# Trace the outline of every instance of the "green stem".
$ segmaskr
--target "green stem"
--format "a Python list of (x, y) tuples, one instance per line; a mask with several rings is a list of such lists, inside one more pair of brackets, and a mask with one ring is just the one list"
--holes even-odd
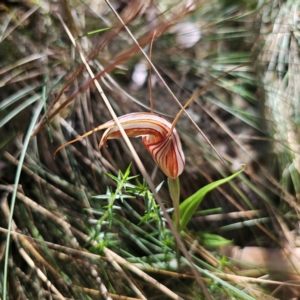
[(4, 263), (3, 289), (3, 300), (7, 300), (7, 286), (8, 268), (9, 252), (10, 246), (10, 242), (12, 223), (17, 191), (20, 177), (23, 164), (26, 153), (30, 140), (31, 135), (34, 130), (35, 125), (43, 106), (43, 102), (41, 100), (36, 107), (24, 141), (23, 146), (19, 160), (18, 166), (16, 172), (13, 192), (11, 200), (10, 210), (10, 214), (8, 222), (8, 228), (6, 241), (6, 245)]
[(180, 214), (179, 207), (180, 189), (180, 182), (178, 177), (174, 179), (170, 178), (168, 178), (168, 183), (170, 196), (172, 200), (174, 209), (174, 213), (175, 221), (174, 225), (177, 231), (179, 231), (180, 225)]

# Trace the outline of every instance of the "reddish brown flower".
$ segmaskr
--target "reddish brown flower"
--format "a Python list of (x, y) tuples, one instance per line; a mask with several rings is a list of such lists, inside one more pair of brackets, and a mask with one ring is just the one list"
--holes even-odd
[[(170, 178), (176, 178), (183, 172), (185, 161), (185, 157), (182, 148), (179, 136), (175, 128), (172, 131), (172, 123), (156, 114), (144, 112), (137, 113), (133, 113), (122, 116), (118, 118), (127, 135), (130, 137), (142, 137), (143, 144), (153, 158), (160, 169)], [(106, 129), (99, 144), (100, 149), (108, 139), (117, 139), (122, 137), (120, 130), (114, 120), (111, 120), (78, 138), (67, 143), (58, 148), (55, 153), (64, 147), (89, 135), (99, 130)]]
[[(185, 160), (179, 136), (175, 128), (170, 132), (172, 125), (169, 121), (155, 114), (143, 112), (141, 113), (133, 113), (122, 116), (118, 118), (126, 133), (130, 137), (142, 137), (143, 144), (153, 158), (160, 169), (170, 178), (176, 178), (181, 174), (184, 168)], [(99, 148), (109, 139), (121, 138), (122, 136), (118, 127), (115, 122), (112, 120), (100, 126), (102, 129), (107, 128), (107, 129), (104, 133), (99, 145)]]

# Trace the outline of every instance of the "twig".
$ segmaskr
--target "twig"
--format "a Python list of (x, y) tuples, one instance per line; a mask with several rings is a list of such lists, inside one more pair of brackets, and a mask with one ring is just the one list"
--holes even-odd
[(209, 221), (213, 222), (222, 220), (227, 219), (245, 218), (254, 217), (262, 214), (264, 212), (260, 210), (252, 210), (250, 211), (242, 211), (226, 213), (217, 214), (213, 214), (202, 216), (198, 216), (193, 218), (194, 221)]

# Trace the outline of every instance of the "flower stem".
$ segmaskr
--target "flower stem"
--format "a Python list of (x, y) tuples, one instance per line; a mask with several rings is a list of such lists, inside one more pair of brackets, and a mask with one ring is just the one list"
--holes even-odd
[(174, 214), (175, 220), (174, 225), (177, 231), (179, 231), (180, 226), (180, 219), (179, 204), (180, 188), (180, 184), (179, 177), (175, 178), (168, 178), (168, 183), (170, 196), (172, 200), (174, 209)]

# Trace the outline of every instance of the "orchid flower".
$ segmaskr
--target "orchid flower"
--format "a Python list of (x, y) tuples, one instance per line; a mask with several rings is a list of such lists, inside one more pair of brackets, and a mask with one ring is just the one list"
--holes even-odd
[[(169, 121), (153, 113), (141, 112), (136, 113), (131, 113), (118, 118), (128, 137), (142, 137), (142, 141), (144, 146), (148, 151), (158, 166), (164, 173), (168, 177), (173, 179), (178, 177), (183, 171), (185, 162), (185, 158), (179, 136), (176, 130)], [(102, 129), (106, 129), (99, 144), (99, 149), (105, 144), (108, 139), (117, 139), (122, 137), (120, 130), (114, 120), (111, 120), (86, 133), (80, 137), (65, 144), (58, 148), (55, 153), (62, 148), (91, 134)]]

